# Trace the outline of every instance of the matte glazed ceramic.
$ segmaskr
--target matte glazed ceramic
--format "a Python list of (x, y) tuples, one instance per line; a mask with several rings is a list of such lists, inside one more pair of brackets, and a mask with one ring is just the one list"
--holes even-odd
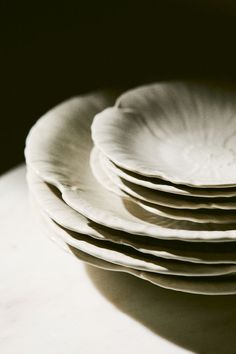
[(52, 184), (58, 188), (67, 204), (91, 220), (105, 226), (135, 234), (166, 239), (214, 241), (235, 239), (236, 234), (235, 225), (202, 224), (176, 220), (156, 215), (146, 210), (129, 198), (118, 196), (108, 191), (96, 180), (91, 171), (89, 161), (93, 145), (90, 133), (90, 128), (94, 115), (106, 106), (111, 105), (114, 99), (104, 93), (100, 93), (72, 99), (56, 107), (39, 120), (31, 130), (27, 139), (25, 153), (27, 164), (45, 181)]
[(106, 109), (95, 117), (92, 127), (93, 141), (108, 158), (119, 166), (128, 170), (145, 176), (161, 178), (175, 183), (199, 187), (236, 186), (236, 180), (236, 96), (235, 92), (227, 92), (212, 86), (191, 83), (177, 82), (150, 84), (124, 93), (118, 100), (116, 107)]
[(93, 222), (72, 209), (61, 199), (61, 194), (56, 188), (45, 183), (36, 175), (32, 171), (28, 171), (27, 176), (28, 183), (31, 193), (39, 206), (49, 217), (62, 227), (80, 234), (88, 235), (96, 239), (108, 241), (131, 247), (137, 251), (141, 252), (162, 258), (177, 260), (181, 260), (187, 262), (216, 264), (219, 263), (236, 263), (236, 242), (217, 243), (197, 242), (197, 243), (177, 241), (168, 241), (149, 237), (130, 234), (117, 230), (107, 228)]

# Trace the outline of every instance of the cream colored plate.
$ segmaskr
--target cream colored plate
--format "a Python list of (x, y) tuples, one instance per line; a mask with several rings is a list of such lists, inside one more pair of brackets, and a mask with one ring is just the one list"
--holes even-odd
[[(155, 204), (148, 203), (143, 200), (137, 199), (137, 195), (134, 200), (140, 207), (154, 215), (172, 219), (177, 220), (183, 221), (184, 220), (197, 223), (231, 223), (235, 221), (236, 211), (231, 211), (204, 209), (195, 210), (183, 209), (177, 209)], [(116, 180), (120, 177), (115, 178), (107, 175), (101, 165), (99, 158), (98, 149), (93, 149), (91, 153), (90, 160), (92, 170), (94, 175), (100, 184), (110, 191), (114, 193), (123, 198), (128, 198), (129, 193), (128, 195), (123, 192), (123, 183)], [(159, 201), (163, 202), (164, 197)], [(118, 183), (114, 183), (114, 178), (115, 180)], [(124, 188), (126, 193), (128, 191)]]
[(162, 178), (175, 183), (199, 187), (236, 186), (236, 96), (235, 92), (227, 92), (213, 86), (176, 82), (178, 83), (162, 83), (144, 86), (124, 93), (118, 100), (116, 107), (107, 109), (96, 116), (92, 126), (92, 133), (95, 143), (108, 158), (119, 166), (128, 170), (145, 176)]
[(95, 156), (95, 161), (100, 164), (102, 168), (108, 177), (123, 191), (129, 195), (133, 197), (141, 200), (147, 202), (159, 205), (179, 209), (209, 209), (232, 210), (236, 210), (236, 198), (211, 198), (185, 197), (159, 191), (137, 185), (124, 179), (115, 173), (114, 170), (108, 168), (104, 161), (103, 154), (96, 149), (94, 152)]
[(104, 166), (113, 173), (125, 180), (139, 186), (145, 187), (155, 191), (155, 190), (168, 193), (192, 197), (211, 198), (215, 198), (236, 197), (236, 188), (196, 188), (188, 186), (180, 185), (171, 183), (162, 179), (148, 177), (142, 176), (118, 167), (107, 158), (104, 154), (100, 153), (100, 160), (102, 161), (102, 165)]
[(74, 248), (71, 248), (72, 252), (81, 260), (95, 266), (108, 270), (126, 272), (164, 288), (183, 292), (206, 295), (228, 295), (236, 293), (236, 276), (228, 277), (201, 277), (197, 279), (195, 277), (194, 279), (183, 277), (162, 275), (158, 274), (135, 270), (115, 265), (96, 258), (89, 255), (81, 252)]
[(172, 290), (191, 293), (207, 295), (228, 295), (236, 293), (236, 276), (226, 276), (204, 277), (193, 277), (195, 278), (180, 276), (166, 275), (138, 270), (114, 264), (88, 254), (66, 243), (60, 235), (60, 234), (53, 231), (53, 229), (48, 229), (42, 222), (39, 226), (44, 226), (44, 229), (50, 239), (57, 243), (57, 245), (78, 258), (82, 261), (97, 267), (112, 271), (116, 271), (128, 273), (161, 287)]
[(55, 187), (50, 186), (45, 183), (30, 170), (27, 174), (28, 185), (33, 196), (40, 208), (52, 219), (58, 224), (65, 228), (78, 233), (88, 235), (96, 239), (108, 241), (123, 245), (129, 246), (141, 252), (162, 258), (185, 261), (186, 262), (217, 264), (218, 263), (236, 263), (236, 242), (218, 243), (197, 243), (177, 241), (172, 241), (160, 240), (148, 237), (129, 234), (116, 230), (106, 228), (89, 220), (69, 207), (61, 198), (60, 194)]
[(188, 276), (188, 277), (201, 276), (215, 276), (231, 274), (235, 274), (236, 270), (236, 265), (210, 265), (184, 262), (165, 259), (143, 254), (123, 245), (119, 245), (106, 241), (100, 241), (88, 236), (73, 232), (61, 227), (45, 215), (43, 216), (49, 226), (68, 244), (80, 250), (97, 258), (119, 265), (135, 269), (151, 272), (169, 275)]
[(152, 283), (163, 288), (183, 292), (206, 295), (227, 295), (236, 294), (236, 276), (228, 277), (208, 277), (190, 278), (175, 276), (170, 276), (146, 272), (120, 266), (116, 265), (94, 257), (90, 255), (80, 251), (72, 246), (68, 246), (70, 251), (78, 258), (83, 261), (93, 266), (112, 271), (116, 271), (128, 273), (135, 276)]
[(91, 220), (105, 226), (135, 234), (149, 236), (157, 238), (199, 241), (223, 241), (236, 239), (236, 225), (202, 224), (184, 221), (179, 221), (155, 215), (145, 210), (130, 199), (120, 197), (108, 191), (96, 180), (91, 171), (89, 163), (90, 155), (93, 145), (90, 133), (90, 127), (95, 113), (104, 108), (104, 106), (112, 104), (112, 100), (104, 94), (95, 94), (72, 99), (56, 107), (41, 118), (31, 130), (27, 138), (25, 153), (27, 164), (45, 181), (54, 185), (61, 191), (63, 199), (73, 208)]

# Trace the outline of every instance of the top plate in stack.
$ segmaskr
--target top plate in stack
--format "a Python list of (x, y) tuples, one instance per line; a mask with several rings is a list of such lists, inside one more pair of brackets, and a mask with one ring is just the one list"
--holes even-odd
[(160, 178), (172, 183), (201, 188), (223, 188), (236, 186), (236, 127), (235, 112), (236, 106), (235, 93), (225, 91), (211, 86), (189, 83), (161, 83), (138, 88), (125, 93), (119, 98), (115, 107), (109, 108), (97, 116), (93, 124), (92, 130), (94, 142), (103, 153), (116, 165), (129, 171), (147, 177)]

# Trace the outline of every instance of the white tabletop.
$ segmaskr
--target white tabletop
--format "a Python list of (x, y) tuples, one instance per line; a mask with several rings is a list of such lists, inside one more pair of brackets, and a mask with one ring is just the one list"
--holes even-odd
[(180, 354), (188, 353), (225, 354), (236, 353), (236, 296), (201, 296), (186, 294), (165, 290), (128, 275), (96, 269), (90, 266), (85, 266), (77, 259), (52, 242), (45, 234), (37, 223), (30, 206), (25, 179), (25, 168), (21, 166), (0, 177), (0, 354), (7, 354), (155, 354)]

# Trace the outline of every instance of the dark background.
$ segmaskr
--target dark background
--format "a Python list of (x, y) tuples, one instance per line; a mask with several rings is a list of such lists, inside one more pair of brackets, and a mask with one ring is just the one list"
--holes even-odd
[(0, 1), (1, 47), (1, 74), (0, 78), (1, 96), (0, 115), (1, 119), (0, 140), (1, 161), (0, 173), (23, 160), (24, 140), (31, 125), (46, 111), (57, 103), (70, 96), (98, 88), (112, 86), (129, 87), (147, 82), (158, 80), (189, 78), (208, 78), (236, 81), (236, 5), (235, 1), (203, 0), (123, 1), (78, 1), (49, 2), (45, 3), (36, 1), (24, 2)]

